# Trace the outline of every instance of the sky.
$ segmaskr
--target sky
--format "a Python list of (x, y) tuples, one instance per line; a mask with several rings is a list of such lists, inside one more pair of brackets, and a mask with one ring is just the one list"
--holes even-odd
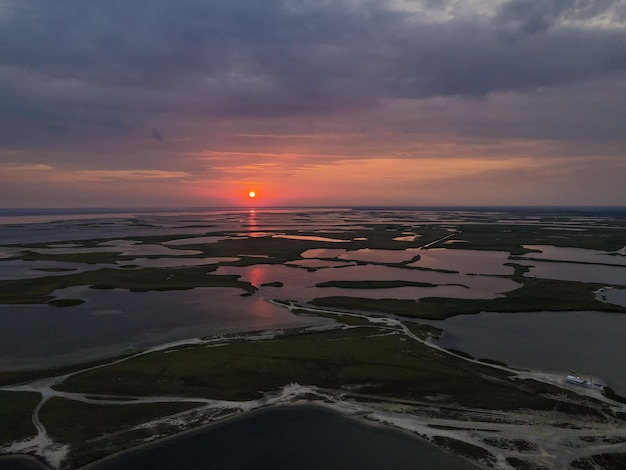
[(0, 0), (0, 207), (180, 207), (239, 206), (626, 205), (626, 0), (117, 0), (95, 1), (55, 0)]

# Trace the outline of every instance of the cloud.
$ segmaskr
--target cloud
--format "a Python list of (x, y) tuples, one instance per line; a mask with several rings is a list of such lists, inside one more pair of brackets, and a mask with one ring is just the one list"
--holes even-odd
[(4, 164), (0, 166), (5, 172), (32, 172), (49, 171), (54, 169), (52, 166), (44, 164)]
[(150, 133), (151, 137), (155, 140), (161, 142), (164, 140), (164, 139), (161, 133), (158, 129), (152, 129)]
[[(397, 11), (390, 2), (336, 1), (265, 2), (221, 0), (137, 0), (133, 2), (55, 2), (48, 0), (7, 0), (0, 30), (0, 43), (5, 45), (0, 53), (0, 90), (13, 94), (13, 104), (3, 114), (30, 116), (35, 124), (55, 122), (79, 126), (79, 121), (121, 128), (133, 127), (133, 120), (148, 120), (154, 112), (183, 112), (214, 116), (267, 116), (310, 115), (379, 105), (381, 99), (404, 97), (418, 99), (435, 96), (484, 96), (500, 90), (529, 90), (595, 78), (625, 71), (626, 32), (616, 29), (561, 28), (541, 37), (506, 40), (501, 33), (511, 25), (526, 32), (546, 31), (560, 18), (593, 19), (615, 2), (574, 2), (570, 0), (513, 0), (503, 4), (492, 19), (469, 15), (436, 22), (427, 21), (422, 14)], [(423, 5), (424, 11), (439, 11), (431, 1)]]
[(179, 171), (145, 170), (79, 170), (70, 172), (69, 176), (78, 180), (89, 181), (110, 181), (119, 180), (132, 181), (174, 179), (182, 179), (190, 176), (188, 173)]
[(170, 171), (142, 169), (126, 170), (81, 169), (77, 170), (58, 168), (44, 164), (4, 164), (0, 166), (3, 173), (3, 180), (8, 181), (31, 177), (35, 171), (37, 179), (41, 181), (48, 181), (95, 182), (118, 181), (127, 181), (129, 182), (184, 179), (191, 176), (189, 173), (181, 171)]
[[(244, 173), (288, 177), (301, 170), (379, 159), (520, 158), (541, 153), (541, 158), (623, 156), (626, 122), (624, 84), (626, 73), (626, 8), (623, 1), (605, 0), (282, 0), (265, 2), (253, 0), (151, 0), (84, 2), (65, 0), (0, 0), (0, 159), (28, 165), (48, 165), (80, 178), (168, 181), (172, 178), (238, 178)], [(158, 173), (134, 174), (138, 167)]]
[(507, 24), (526, 33), (537, 33), (544, 32), (559, 23), (577, 21), (583, 21), (595, 19), (610, 12), (609, 19), (619, 20), (619, 10), (615, 9), (621, 4), (620, 0), (509, 0), (500, 7), (496, 16), (496, 21)]

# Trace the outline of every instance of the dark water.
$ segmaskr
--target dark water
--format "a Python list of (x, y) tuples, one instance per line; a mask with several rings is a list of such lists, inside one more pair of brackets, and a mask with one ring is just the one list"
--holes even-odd
[(51, 468), (40, 461), (32, 457), (20, 456), (9, 456), (7, 457), (0, 457), (0, 470), (48, 470)]
[(430, 322), (446, 331), (437, 344), (443, 347), (461, 350), (478, 358), (496, 359), (512, 366), (558, 372), (566, 374), (572, 369), (585, 376), (594, 376), (603, 381), (620, 393), (626, 393), (626, 375), (624, 367), (626, 360), (626, 349), (624, 343), (626, 328), (626, 314), (587, 312), (484, 313), (473, 315), (461, 315), (439, 322)]
[(193, 470), (197, 469), (226, 470), (243, 469), (266, 470), (297, 469), (307, 470), (340, 469), (378, 470), (382, 469), (467, 470), (473, 467), (429, 444), (401, 432), (368, 425), (344, 417), (336, 412), (322, 408), (309, 406), (275, 408), (255, 414), (248, 417), (217, 425), (196, 433), (167, 441), (162, 444), (127, 453), (90, 467), (93, 470), (131, 470), (148, 469), (152, 470), (180, 468)]
[(241, 290), (229, 288), (199, 288), (187, 291), (145, 292), (138, 293), (121, 290), (96, 290), (82, 287), (68, 289), (74, 291), (70, 298), (83, 298), (88, 302), (74, 307), (60, 308), (43, 305), (0, 305), (0, 371), (21, 368), (43, 368), (76, 363), (127, 353), (137, 348), (144, 348), (178, 340), (239, 331), (294, 327), (323, 323), (319, 318), (297, 316), (278, 306), (269, 303), (259, 296), (241, 297)]

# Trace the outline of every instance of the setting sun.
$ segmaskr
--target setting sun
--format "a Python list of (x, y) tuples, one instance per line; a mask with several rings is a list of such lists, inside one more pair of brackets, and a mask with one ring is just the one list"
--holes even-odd
[(256, 197), (256, 193), (254, 191), (250, 191), (248, 195), (250, 198), (254, 198)]

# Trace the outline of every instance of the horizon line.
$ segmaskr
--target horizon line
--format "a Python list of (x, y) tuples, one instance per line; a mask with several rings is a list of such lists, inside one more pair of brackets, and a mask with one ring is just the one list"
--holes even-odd
[(116, 212), (139, 211), (159, 212), (191, 210), (195, 211), (202, 210), (265, 210), (292, 209), (315, 209), (374, 210), (397, 209), (414, 210), (437, 209), (441, 210), (452, 209), (570, 209), (626, 209), (626, 205), (583, 204), (579, 205), (477, 205), (455, 205), (448, 205), (290, 205), (271, 206), (255, 205), (217, 206), (117, 206), (110, 207), (100, 206), (69, 207), (65, 206), (51, 207), (0, 207), (0, 215), (6, 213), (39, 211), (43, 212), (64, 211), (95, 211), (99, 212), (108, 211)]

